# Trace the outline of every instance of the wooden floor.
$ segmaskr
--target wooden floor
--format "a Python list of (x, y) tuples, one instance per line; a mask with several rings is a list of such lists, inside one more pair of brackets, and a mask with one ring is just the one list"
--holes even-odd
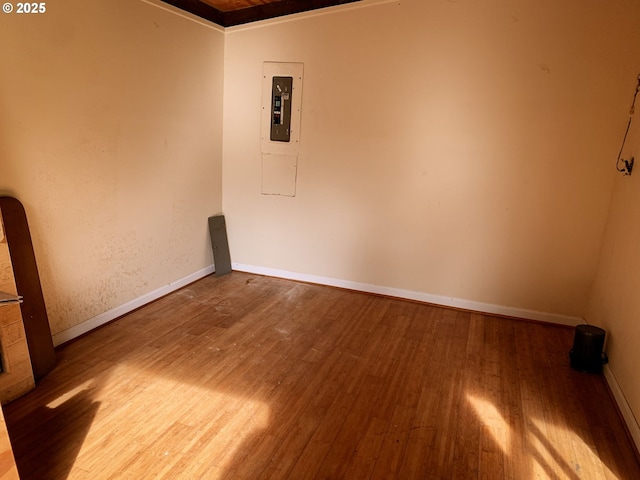
[(22, 479), (426, 479), (640, 479), (640, 467), (602, 376), (578, 373), (569, 368), (568, 355), (574, 334), (572, 329), (456, 311), (421, 304), (234, 272), (222, 278), (208, 277), (59, 349), (57, 368), (41, 381), (36, 390), (5, 407), (5, 415)]

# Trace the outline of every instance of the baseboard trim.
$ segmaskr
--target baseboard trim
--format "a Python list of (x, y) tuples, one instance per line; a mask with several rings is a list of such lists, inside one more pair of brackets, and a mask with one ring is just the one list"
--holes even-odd
[(117, 307), (89, 319), (79, 324), (53, 335), (53, 341), (55, 347), (76, 338), (98, 327), (116, 319), (144, 305), (160, 298), (202, 278), (213, 273), (215, 269), (213, 265), (207, 267), (168, 284)]
[(604, 377), (608, 384), (615, 401), (631, 436), (637, 452), (640, 452), (640, 425), (625, 397), (622, 389), (619, 384), (615, 375), (609, 365), (605, 365), (603, 368)]
[(438, 305), (510, 317), (518, 318), (568, 326), (575, 326), (585, 322), (582, 318), (518, 308), (491, 304), (406, 290), (320, 276), (238, 263), (232, 263), (233, 270), (262, 275), (336, 287), (399, 298), (423, 302)]

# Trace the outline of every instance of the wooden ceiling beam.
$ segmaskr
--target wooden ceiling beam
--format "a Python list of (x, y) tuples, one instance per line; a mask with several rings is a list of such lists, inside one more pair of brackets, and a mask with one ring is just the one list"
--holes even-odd
[(241, 9), (223, 12), (201, 1), (195, 0), (161, 0), (164, 2), (191, 13), (195, 15), (224, 27), (228, 27), (307, 11), (360, 1), (361, 0), (282, 0)]
[(186, 11), (206, 20), (207, 20), (219, 25), (224, 26), (224, 20), (222, 12), (215, 8), (203, 2), (196, 0), (162, 0), (163, 2), (174, 6), (182, 10)]

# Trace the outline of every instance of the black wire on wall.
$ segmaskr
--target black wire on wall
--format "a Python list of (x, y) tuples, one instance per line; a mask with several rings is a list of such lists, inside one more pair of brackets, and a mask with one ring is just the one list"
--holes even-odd
[[(629, 114), (629, 118), (625, 132), (620, 150), (617, 158), (616, 165), (616, 169), (620, 172), (626, 175), (631, 175), (632, 170), (634, 161), (633, 157), (629, 160), (622, 159), (622, 154), (626, 141), (633, 117), (635, 110), (635, 105), (638, 94), (640, 91), (640, 73), (637, 80), (638, 80), (633, 97), (633, 100), (631, 105)], [(620, 166), (621, 162), (625, 165), (622, 167)]]

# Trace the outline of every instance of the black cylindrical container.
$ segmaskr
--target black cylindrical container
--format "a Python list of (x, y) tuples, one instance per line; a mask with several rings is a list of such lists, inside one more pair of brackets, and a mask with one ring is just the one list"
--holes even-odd
[(575, 330), (573, 346), (569, 353), (571, 367), (576, 370), (588, 373), (601, 373), (603, 365), (609, 360), (603, 350), (605, 335), (605, 331), (598, 327), (584, 324), (576, 326)]

